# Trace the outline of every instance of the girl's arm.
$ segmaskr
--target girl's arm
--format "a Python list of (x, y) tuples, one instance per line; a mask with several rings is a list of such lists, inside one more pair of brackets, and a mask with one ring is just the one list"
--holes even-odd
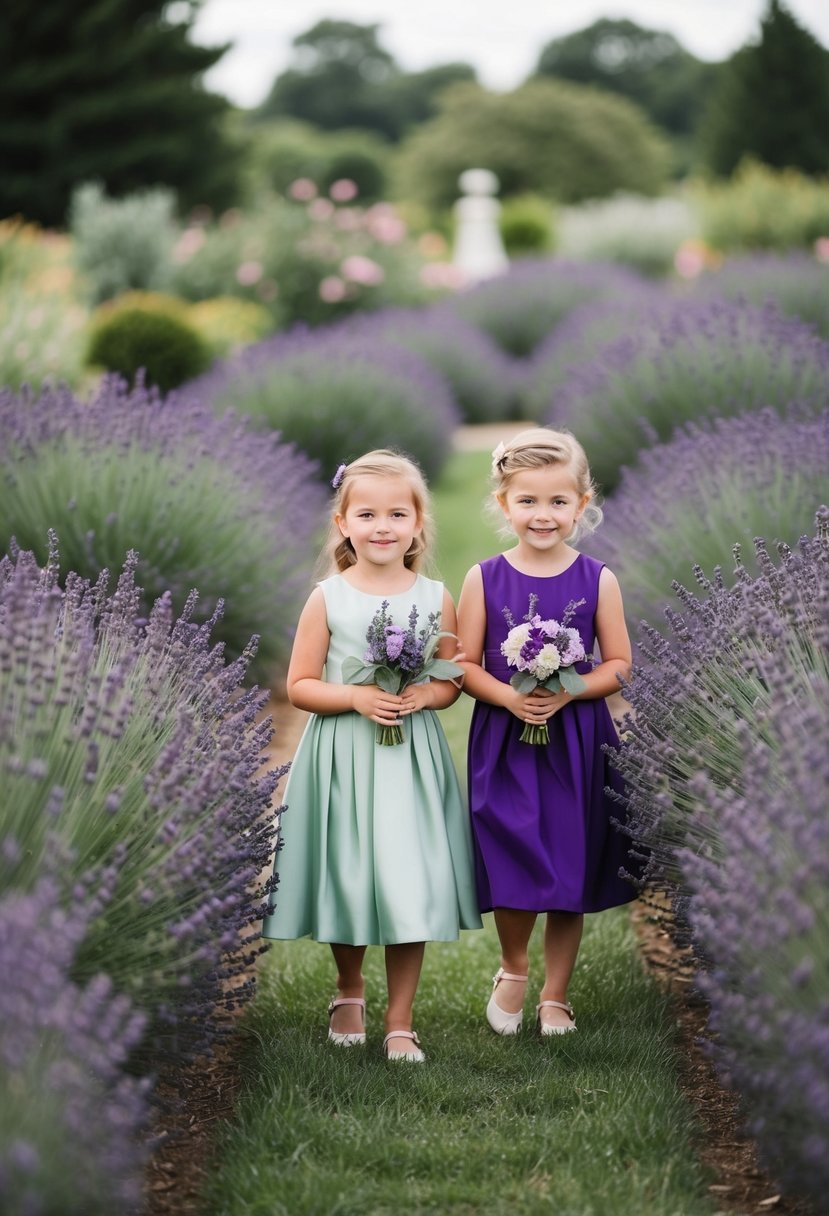
[(321, 679), (330, 641), (324, 595), (318, 586), (311, 594), (299, 618), (287, 675), (287, 692), (290, 702), (296, 707), (321, 715), (329, 715), (353, 710), (383, 725), (396, 724), (401, 708), (401, 698), (384, 692), (375, 685), (351, 685), (330, 683)]
[(505, 683), (487, 672), (482, 666), (486, 624), (486, 610), (481, 569), (477, 564), (469, 570), (463, 585), (458, 605), (458, 631), (464, 658), (461, 662), (465, 670), (463, 690), (476, 699), (506, 708), (518, 717), (524, 718), (527, 695), (518, 693), (509, 683)]
[[(448, 679), (432, 679), (425, 683), (409, 685), (402, 693), (403, 713), (411, 713), (424, 708), (439, 710), (448, 707), (458, 699), (461, 690), (459, 685)], [(441, 630), (457, 634), (457, 619), (454, 603), (448, 591), (444, 588), (441, 622)], [(456, 645), (454, 637), (440, 639), (437, 653), (438, 657), (456, 661)]]

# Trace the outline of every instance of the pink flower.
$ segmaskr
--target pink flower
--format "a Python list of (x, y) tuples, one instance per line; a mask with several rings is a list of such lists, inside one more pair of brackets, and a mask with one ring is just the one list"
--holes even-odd
[(346, 295), (346, 285), (340, 277), (331, 275), (324, 278), (319, 285), (319, 294), (322, 300), (328, 303), (336, 303), (342, 300)]
[(824, 236), (817, 239), (814, 243), (814, 252), (818, 261), (825, 263), (829, 263), (829, 237)]
[(376, 286), (384, 280), (385, 273), (382, 267), (371, 259), (362, 255), (353, 255), (346, 258), (342, 263), (340, 269), (344, 278), (352, 282), (367, 286)]
[(250, 260), (240, 264), (236, 271), (236, 278), (239, 283), (244, 286), (253, 286), (261, 279), (264, 272), (265, 271), (260, 261)]
[(295, 180), (289, 185), (288, 192), (292, 198), (298, 201), (308, 202), (316, 197), (317, 193), (317, 188), (314, 182), (310, 178), (304, 177)]
[(426, 286), (437, 290), (444, 289), (454, 290), (459, 289), (465, 285), (465, 275), (461, 268), (447, 262), (430, 262), (421, 267), (419, 274), (420, 281)]
[(191, 226), (183, 231), (172, 250), (172, 260), (177, 264), (185, 264), (204, 245), (205, 239), (204, 231), (201, 227)]
[(406, 223), (397, 215), (392, 207), (387, 204), (377, 204), (367, 211), (366, 220), (366, 225), (373, 238), (384, 244), (398, 244), (405, 238), (407, 231)]
[(334, 212), (334, 206), (328, 199), (316, 198), (309, 205), (308, 212), (312, 219), (318, 221), (328, 220)]
[(329, 190), (329, 194), (332, 199), (337, 202), (349, 202), (355, 198), (359, 192), (356, 183), (350, 179), (344, 178), (336, 180), (332, 183)]

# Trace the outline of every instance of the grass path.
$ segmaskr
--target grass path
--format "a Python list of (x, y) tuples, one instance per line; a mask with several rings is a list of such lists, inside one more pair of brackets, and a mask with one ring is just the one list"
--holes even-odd
[[(343, 1051), (327, 1045), (325, 1007), (332, 990), (333, 972), (328, 948), (308, 941), (275, 944), (261, 964), (259, 993), (243, 1024), (248, 1042), (237, 1115), (218, 1143), (218, 1165), (204, 1193), (207, 1216), (440, 1216), (713, 1216), (707, 1182), (693, 1150), (694, 1117), (676, 1085), (675, 1025), (663, 995), (643, 969), (625, 908), (589, 918), (571, 995), (580, 1023), (577, 1034), (543, 1041), (528, 1028), (515, 1039), (498, 1039), (487, 1028), (482, 1015), (499, 953), (491, 915), (483, 932), (464, 934), (459, 943), (429, 945), (414, 1018), (429, 1059), (423, 1067), (387, 1063), (380, 1054), (384, 981), (380, 949), (367, 955), (368, 1046)], [(436, 492), (439, 568), (456, 598), (467, 566), (500, 547), (492, 530), (480, 521), (489, 453), (467, 449), (454, 456)], [(471, 701), (464, 697), (442, 717), (460, 770)], [(539, 925), (531, 945), (531, 969), (537, 983), (542, 970)]]

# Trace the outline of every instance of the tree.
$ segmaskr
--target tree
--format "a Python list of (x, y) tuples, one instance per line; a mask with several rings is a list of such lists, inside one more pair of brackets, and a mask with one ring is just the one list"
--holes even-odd
[(82, 5), (60, 0), (33, 7), (25, 0), (4, 0), (0, 26), (0, 214), (19, 213), (50, 226), (63, 223), (73, 185), (96, 178), (115, 196), (160, 183), (175, 188), (183, 205), (202, 203), (225, 207), (235, 196), (239, 153), (222, 128), (230, 103), (204, 90), (202, 76), (228, 48), (201, 48), (188, 41), (200, 0), (177, 6), (178, 19), (166, 16), (167, 0), (85, 0)]
[(548, 43), (541, 52), (536, 71), (540, 76), (552, 76), (582, 84), (592, 84), (621, 94), (642, 107), (653, 121), (675, 135), (688, 135), (695, 128), (703, 106), (703, 101), (717, 69), (715, 65), (703, 63), (689, 52), (669, 33), (642, 27), (629, 20), (601, 19), (584, 29)]
[(395, 142), (410, 127), (435, 113), (437, 94), (450, 83), (476, 78), (472, 66), (454, 63), (439, 65), (418, 73), (404, 73), (391, 55), (378, 42), (378, 25), (362, 25), (346, 21), (323, 20), (295, 39), (296, 63), (276, 79), (270, 93), (256, 114), (256, 119), (293, 118), (327, 130), (358, 128), (372, 130)]
[(829, 169), (829, 54), (778, 0), (771, 0), (761, 23), (759, 40), (742, 48), (726, 62), (700, 131), (700, 145), (705, 164), (718, 175), (729, 175), (747, 155), (774, 168), (797, 168), (809, 174), (825, 174)]
[(649, 194), (658, 192), (665, 182), (670, 156), (668, 146), (637, 107), (625, 100), (592, 88), (538, 78), (509, 94), (491, 94), (475, 84), (457, 84), (442, 95), (439, 116), (415, 130), (401, 146), (398, 167), (401, 192), (434, 207), (448, 206), (458, 195), (458, 175), (466, 168), (479, 166), (491, 169), (499, 178), (502, 196), (534, 192), (565, 203), (606, 196), (620, 190)]

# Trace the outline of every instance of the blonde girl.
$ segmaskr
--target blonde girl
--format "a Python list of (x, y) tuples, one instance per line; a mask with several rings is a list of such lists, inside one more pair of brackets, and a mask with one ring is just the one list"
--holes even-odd
[[(536, 1007), (536, 1021), (542, 1036), (575, 1030), (575, 1017), (567, 994), (581, 939), (584, 915), (632, 900), (635, 889), (617, 873), (626, 859), (626, 840), (610, 823), (619, 810), (604, 791), (615, 779), (604, 748), (619, 745), (606, 700), (630, 671), (631, 651), (618, 582), (608, 567), (575, 549), (573, 541), (601, 519), (584, 449), (569, 433), (540, 428), (522, 431), (492, 453), (492, 501), (515, 540), (510, 548), (470, 569), (459, 602), (459, 631), (466, 657), (464, 690), (475, 698), (468, 753), (469, 791), (479, 908), (493, 911), (502, 951), (486, 1013), (490, 1028), (503, 1035), (519, 1031), (528, 979), (528, 942), (538, 914), (545, 914), (544, 971)], [(517, 623), (526, 617), (531, 596), (536, 596), (539, 616), (560, 622), (569, 604), (578, 604), (569, 626), (578, 629), (588, 657), (598, 642), (600, 662), (576, 664), (586, 686), (580, 694), (537, 690), (521, 694), (508, 682), (515, 671), (500, 650), (509, 629), (505, 608)], [(525, 724), (547, 724), (549, 743), (537, 744), (519, 740)]]
[[(343, 1047), (366, 1042), (366, 1014), (362, 968), (367, 945), (384, 945), (388, 994), (385, 1012), (383, 1050), (388, 1059), (420, 1062), (425, 1058), (411, 1025), (426, 940), (456, 940), (460, 929), (481, 927), (474, 896), (468, 823), (450, 753), (435, 712), (450, 705), (460, 693), (454, 682), (432, 679), (411, 685), (398, 697), (376, 686), (344, 683), (343, 660), (365, 655), (367, 627), (385, 601), (394, 624), (406, 628), (413, 606), (423, 627), (432, 613), (439, 616), (442, 630), (456, 633), (455, 607), (443, 584), (420, 573), (432, 539), (428, 492), (421, 472), (411, 459), (380, 449), (340, 467), (334, 480), (335, 494), (327, 553), (332, 571), (315, 587), (300, 616), (287, 677), (287, 693), (293, 705), (312, 713), (293, 762), (285, 796), (286, 810), (280, 828), (279, 883), (262, 931), (269, 938), (311, 938), (330, 944), (337, 971), (336, 996), (329, 1005), (328, 1041)], [(393, 746), (377, 745), (377, 726), (401, 724), (405, 741)], [(439, 653), (452, 658), (456, 644), (446, 637)]]

